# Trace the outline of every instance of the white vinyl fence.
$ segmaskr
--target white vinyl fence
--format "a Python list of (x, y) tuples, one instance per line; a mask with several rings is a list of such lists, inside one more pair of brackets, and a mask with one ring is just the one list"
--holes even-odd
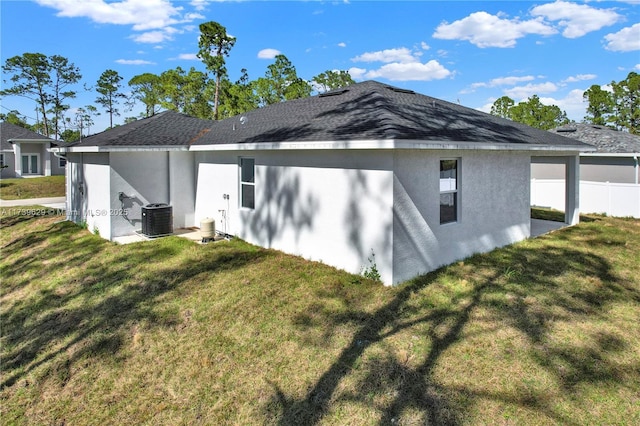
[[(580, 213), (603, 213), (609, 216), (622, 217), (631, 217), (640, 218), (640, 184), (628, 184), (620, 183), (580, 181)], [(535, 179), (531, 179), (531, 206), (546, 207), (564, 211), (565, 207), (565, 182), (561, 179)]]

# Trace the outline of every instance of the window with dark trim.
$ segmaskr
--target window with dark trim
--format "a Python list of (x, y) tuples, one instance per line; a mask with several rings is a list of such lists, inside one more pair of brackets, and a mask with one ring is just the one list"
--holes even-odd
[(240, 158), (240, 173), (241, 207), (251, 209), (255, 209), (255, 160), (252, 158)]
[(2, 153), (0, 153), (0, 167), (5, 165), (4, 162), (5, 161), (4, 154)]
[(64, 168), (66, 165), (67, 160), (66, 159), (62, 157), (58, 157), (59, 165), (60, 168)]
[(440, 173), (439, 177), (440, 193), (440, 223), (444, 224), (458, 221), (459, 187), (458, 179), (459, 177), (459, 159), (444, 159), (440, 161)]

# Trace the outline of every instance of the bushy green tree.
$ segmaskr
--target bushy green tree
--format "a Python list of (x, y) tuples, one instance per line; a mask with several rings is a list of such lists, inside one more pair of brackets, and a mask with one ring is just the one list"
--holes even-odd
[(268, 66), (264, 77), (258, 78), (253, 84), (254, 90), (257, 97), (259, 106), (269, 105), (287, 100), (302, 98), (310, 96), (312, 89), (310, 85), (304, 80), (298, 77), (295, 67), (285, 55), (280, 54), (275, 57), (275, 62)]
[(345, 87), (355, 83), (348, 71), (340, 70), (336, 71), (328, 70), (321, 73), (312, 78), (312, 80), (318, 92), (321, 93)]
[(145, 117), (151, 117), (156, 113), (160, 104), (161, 92), (161, 81), (160, 76), (152, 73), (142, 73), (131, 78), (128, 83), (131, 89), (131, 96), (130, 101), (140, 101), (145, 107)]
[(504, 96), (495, 101), (491, 109), (491, 113), (515, 121), (537, 128), (548, 130), (570, 122), (565, 112), (555, 105), (546, 105), (542, 104), (538, 96), (534, 95), (527, 100), (514, 105), (514, 101), (508, 97)]
[(25, 118), (18, 110), (12, 110), (7, 113), (0, 113), (0, 121), (10, 123), (26, 129), (33, 130), (32, 126), (28, 124)]
[(503, 96), (496, 100), (492, 106), (490, 113), (497, 116), (508, 119), (511, 119), (511, 115), (510, 111), (515, 104), (514, 100), (507, 96)]
[(252, 84), (248, 77), (247, 70), (243, 68), (241, 71), (241, 78), (232, 84), (229, 80), (223, 80), (221, 92), (220, 117), (227, 118), (250, 111), (258, 107), (258, 101), (253, 89)]
[(618, 130), (626, 130), (633, 134), (640, 134), (640, 75), (635, 72), (630, 72), (626, 79), (616, 82), (614, 81), (610, 84), (613, 90), (614, 112), (611, 121)]
[(612, 93), (603, 89), (598, 85), (592, 85), (588, 90), (583, 93), (583, 99), (589, 103), (586, 110), (587, 114), (584, 118), (586, 122), (597, 125), (606, 125), (611, 117), (613, 110), (614, 102)]

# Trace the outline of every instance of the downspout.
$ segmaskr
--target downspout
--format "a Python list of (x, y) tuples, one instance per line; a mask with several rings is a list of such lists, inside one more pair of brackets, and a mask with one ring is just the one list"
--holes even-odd
[(167, 181), (167, 203), (168, 205), (172, 205), (171, 194), (171, 164), (170, 151), (167, 151)]
[(635, 182), (636, 186), (639, 182), (639, 164), (638, 155), (636, 154), (635, 153), (633, 158), (634, 160)]
[(71, 187), (70, 170), (69, 172), (70, 167), (66, 155), (66, 148), (62, 147), (59, 147), (60, 152), (51, 151), (56, 158), (61, 158), (65, 160), (65, 188), (66, 186), (65, 195), (65, 206), (66, 220), (71, 220), (69, 210), (70, 204), (69, 200), (67, 196), (71, 194)]

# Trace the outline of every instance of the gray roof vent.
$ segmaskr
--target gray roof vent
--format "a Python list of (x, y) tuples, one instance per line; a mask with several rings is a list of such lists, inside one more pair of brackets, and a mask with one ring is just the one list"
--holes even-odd
[(556, 132), (561, 133), (572, 133), (577, 131), (577, 129), (575, 128), (560, 128), (556, 130), (558, 131)]
[(336, 90), (327, 92), (320, 94), (319, 93), (319, 97), (325, 97), (338, 96), (343, 94), (349, 91), (349, 89), (343, 89), (341, 90)]
[(416, 93), (412, 90), (395, 87), (391, 87), (391, 86), (387, 88), (395, 92), (400, 93), (410, 94), (414, 94)]

